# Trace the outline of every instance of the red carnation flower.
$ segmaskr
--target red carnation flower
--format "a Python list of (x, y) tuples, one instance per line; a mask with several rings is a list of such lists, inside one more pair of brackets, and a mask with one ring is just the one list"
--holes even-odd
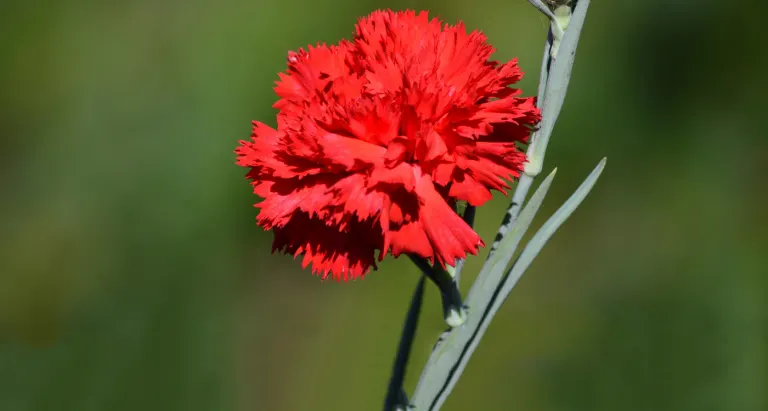
[(288, 55), (288, 70), (280, 75), (275, 90), (281, 99), (273, 106), (279, 110), (276, 130), (254, 121), (251, 141), (241, 141), (236, 151), (238, 165), (251, 168), (248, 174), (256, 194), (265, 199), (255, 206), (261, 209), (257, 218), (259, 225), (276, 233), (272, 249), (303, 256), (303, 267), (311, 263), (313, 272), (336, 280), (362, 277), (376, 264), (375, 251), (380, 262), (386, 254), (412, 253), (445, 266), (476, 252), (484, 242), (453, 210), (458, 199), (477, 207), (492, 198), (489, 189), (503, 191), (510, 187), (505, 180), (519, 177), (526, 159), (516, 143), (528, 141), (528, 127), (540, 119), (532, 97), (518, 97), (521, 91), (507, 87), (521, 79), (522, 73), (515, 60), (502, 64), (489, 59), (494, 50), (479, 31), (467, 34), (463, 24), (447, 25), (425, 13), (377, 11), (357, 22), (354, 39), (331, 46), (320, 45)]

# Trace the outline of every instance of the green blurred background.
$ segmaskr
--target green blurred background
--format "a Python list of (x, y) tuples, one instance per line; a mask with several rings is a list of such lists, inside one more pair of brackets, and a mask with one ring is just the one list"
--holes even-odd
[[(418, 274), (405, 260), (390, 260), (365, 280), (346, 284), (322, 283), (286, 256), (270, 256), (271, 236), (255, 226), (254, 198), (233, 158), (237, 140), (248, 137), (252, 118), (275, 125), (272, 86), (289, 50), (319, 41), (334, 42), (351, 34), (356, 18), (379, 7), (428, 9), (452, 23), (459, 19), (487, 34), (502, 60), (517, 56), (527, 75), (521, 87), (534, 95), (547, 25), (525, 0), (373, 1), (369, 0), (189, 1), (184, 2), (71, 0), (54, 2), (4, 1), (0, 13), (0, 411), (53, 410), (380, 410), (403, 317)], [(766, 3), (693, 0), (661, 1), (594, 1), (583, 33), (569, 92), (545, 162), (560, 169), (538, 223), (560, 205), (604, 155), (610, 161), (595, 190), (534, 263), (493, 323), (444, 410), (585, 410), (768, 411), (768, 259), (767, 126), (764, 118), (768, 56), (764, 39)], [(430, 288), (408, 380), (410, 390), (443, 326), (436, 291)], [(490, 240), (508, 200), (499, 195), (480, 211), (477, 230)], [(467, 273), (476, 273), (483, 258), (472, 258)]]

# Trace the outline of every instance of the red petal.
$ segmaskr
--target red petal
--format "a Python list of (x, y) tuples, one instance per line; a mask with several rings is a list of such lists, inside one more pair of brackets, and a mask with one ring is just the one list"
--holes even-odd
[(370, 271), (371, 266), (376, 268), (374, 254), (378, 244), (381, 240), (381, 233), (371, 221), (362, 222), (354, 220), (343, 233), (336, 227), (326, 225), (324, 221), (316, 218), (311, 218), (305, 213), (296, 213), (284, 227), (276, 228), (273, 250), (295, 255), (304, 254), (302, 266), (312, 265), (312, 272), (320, 276), (324, 279), (331, 277), (337, 281), (361, 278)]

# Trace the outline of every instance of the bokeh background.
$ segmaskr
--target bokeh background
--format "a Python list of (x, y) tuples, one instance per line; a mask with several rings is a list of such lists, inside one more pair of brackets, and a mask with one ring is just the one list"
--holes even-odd
[[(546, 28), (545, 20), (524, 0), (425, 1), (189, 0), (184, 2), (71, 0), (46, 3), (16, 0), (0, 7), (0, 411), (182, 410), (380, 410), (402, 322), (418, 273), (405, 260), (390, 260), (364, 280), (346, 284), (322, 283), (286, 256), (270, 256), (271, 235), (254, 226), (254, 199), (232, 152), (238, 140), (249, 136), (252, 118), (274, 124), (272, 83), (284, 68), (287, 51), (319, 41), (334, 42), (351, 35), (356, 18), (380, 7), (427, 9), (452, 23), (458, 20), (485, 32), (503, 60), (517, 56), (527, 75), (520, 87), (534, 95)], [(765, 3), (704, 0), (594, 1), (582, 37), (568, 96), (545, 163), (560, 170), (536, 225), (563, 202), (604, 155), (610, 158), (605, 172), (588, 199), (546, 247), (494, 321), (444, 410), (768, 411), (768, 228), (766, 93), (768, 54), (764, 39)], [(443, 326), (436, 291), (430, 288), (407, 381), (410, 389)], [(499, 195), (480, 211), (477, 228), (484, 238), (492, 238), (508, 200)], [(483, 258), (472, 258), (466, 273), (476, 273)]]

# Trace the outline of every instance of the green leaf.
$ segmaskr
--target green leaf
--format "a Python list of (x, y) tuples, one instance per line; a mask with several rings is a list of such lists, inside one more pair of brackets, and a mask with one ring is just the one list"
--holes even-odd
[(458, 377), (455, 366), (464, 358), (468, 359), (474, 349), (465, 352), (464, 347), (469, 345), (485, 316), (485, 307), (490, 306), (492, 298), (502, 279), (502, 275), (513, 256), (515, 250), (531, 223), (543, 201), (556, 173), (555, 168), (537, 189), (521, 213), (517, 221), (500, 243), (496, 253), (486, 261), (468, 296), (467, 303), (469, 311), (465, 324), (443, 334), (426, 365), (410, 403), (418, 410), (432, 410), (444, 401)]
[(502, 285), (500, 296), (496, 302), (500, 308), (500, 306), (509, 294), (519, 279), (554, 233), (571, 215), (586, 197), (593, 187), (604, 169), (607, 159), (603, 158), (592, 172), (574, 193), (541, 228), (528, 243), (505, 278)]
[(505, 269), (511, 260), (519, 244), (542, 204), (556, 174), (556, 167), (540, 185), (526, 204), (516, 221), (500, 242), (495, 252), (486, 262), (482, 268), (466, 299), (466, 303), (470, 308), (477, 307), (485, 307), (484, 303), (490, 300), (491, 294), (498, 287)]
[[(419, 393), (418, 386), (412, 404), (417, 405), (417, 410), (424, 410), (435, 411), (440, 409), (460, 377), (472, 354), (479, 344), (491, 321), (508, 296), (514, 286), (539, 252), (553, 234), (568, 218), (584, 199), (594, 185), (601, 173), (606, 163), (605, 157), (577, 190), (544, 225), (527, 245), (503, 281), (490, 297), (491, 298), (478, 323), (472, 323), (472, 330), (461, 329), (447, 336), (446, 349), (437, 355), (438, 361), (449, 363), (450, 371), (445, 379), (441, 378), (442, 384), (429, 402), (423, 401), (417, 402)], [(528, 216), (534, 209), (530, 207), (536, 195), (535, 193), (530, 202), (522, 212), (517, 223), (524, 223), (524, 219), (533, 218)], [(439, 374), (432, 374), (428, 377), (433, 377)], [(429, 380), (422, 375), (423, 380)]]
[[(529, 162), (526, 166), (526, 173), (537, 175), (542, 168), (547, 146), (553, 129), (563, 105), (569, 83), (579, 39), (585, 20), (590, 0), (579, 0), (567, 24), (567, 30), (563, 33), (557, 50), (548, 40), (545, 50), (545, 54), (542, 69), (549, 65), (549, 70), (546, 77), (542, 74), (539, 87), (539, 102), (543, 119), (539, 124), (539, 129), (532, 138), (532, 143), (529, 147), (528, 152)], [(543, 82), (545, 83), (543, 99), (541, 95)], [(554, 56), (547, 55), (553, 51), (558, 53)], [(549, 36), (555, 36), (552, 27)]]

